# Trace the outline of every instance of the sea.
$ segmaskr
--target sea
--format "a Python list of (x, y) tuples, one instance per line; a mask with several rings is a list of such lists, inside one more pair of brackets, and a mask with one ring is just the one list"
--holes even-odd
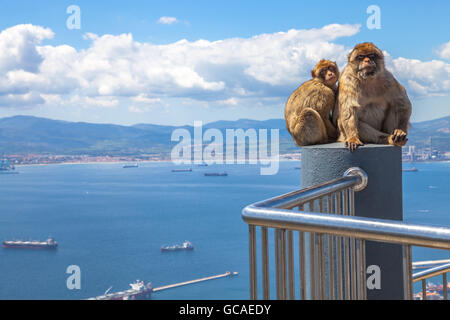
[[(300, 162), (286, 161), (281, 163), (276, 175), (260, 175), (260, 165), (242, 164), (199, 166), (177, 166), (169, 162), (141, 162), (137, 168), (123, 168), (124, 163), (48, 165), (22, 166), (17, 168), (20, 174), (0, 174), (0, 240), (23, 239), (46, 240), (50, 235), (58, 241), (59, 249), (52, 251), (7, 249), (0, 247), (0, 299), (85, 299), (103, 294), (108, 289), (112, 292), (128, 289), (130, 284), (138, 279), (150, 282), (156, 287), (229, 272), (239, 272), (237, 276), (218, 279), (153, 293), (153, 300), (208, 299), (249, 299), (248, 227), (241, 218), (241, 210), (248, 204), (295, 190), (300, 184)], [(404, 167), (418, 167), (418, 172), (403, 172), (403, 213), (405, 222), (450, 227), (450, 163), (445, 162), (405, 164)], [(450, 258), (449, 252), (431, 249), (413, 248), (413, 261)], [(188, 239), (195, 247), (194, 251), (161, 252), (161, 246), (179, 244)], [(71, 265), (79, 268), (80, 289), (68, 285), (72, 272)], [(204, 172), (227, 172), (229, 176), (205, 177)], [(174, 168), (178, 169), (191, 167), (193, 172), (171, 172)]]

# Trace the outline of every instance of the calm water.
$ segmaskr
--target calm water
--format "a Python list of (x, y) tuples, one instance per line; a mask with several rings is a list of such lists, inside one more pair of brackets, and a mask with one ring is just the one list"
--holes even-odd
[[(127, 289), (129, 283), (137, 279), (151, 281), (155, 287), (231, 271), (238, 271), (240, 276), (212, 281), (155, 293), (153, 299), (248, 299), (248, 228), (239, 215), (241, 210), (247, 204), (293, 190), (299, 185), (299, 171), (294, 169), (296, 162), (281, 162), (278, 175), (261, 177), (259, 165), (242, 165), (195, 167), (193, 172), (171, 173), (172, 163), (144, 163), (139, 168), (123, 169), (121, 164), (56, 165), (21, 167), (19, 175), (0, 175), (0, 240), (19, 238), (45, 239), (51, 234), (60, 244), (58, 251), (0, 250), (0, 299), (83, 299), (101, 294), (112, 285), (112, 291)], [(450, 163), (414, 164), (420, 172), (404, 172), (404, 220), (411, 222), (450, 226), (449, 191)], [(68, 290), (66, 286), (66, 267), (77, 264), (81, 269), (81, 290)], [(188, 239), (196, 246), (193, 252), (160, 253), (160, 245), (180, 243)], [(445, 253), (435, 250), (413, 249), (414, 260), (449, 258)], [(204, 171), (228, 171), (228, 177), (203, 177)]]

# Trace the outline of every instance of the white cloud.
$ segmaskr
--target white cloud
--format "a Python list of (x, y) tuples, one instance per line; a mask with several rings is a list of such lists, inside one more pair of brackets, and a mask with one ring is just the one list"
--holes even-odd
[(397, 78), (399, 82), (404, 85), (411, 96), (427, 96), (446, 95), (450, 94), (450, 64), (439, 60), (426, 61), (426, 62), (415, 59), (408, 59), (400, 57), (395, 59), (393, 59), (388, 56), (386, 60), (388, 69), (390, 69)]
[[(252, 105), (278, 105), (301, 83), (310, 78), (310, 71), (321, 58), (334, 59), (342, 69), (346, 63), (347, 55), (351, 48), (335, 43), (336, 39), (353, 36), (359, 32), (360, 25), (343, 25), (333, 24), (318, 29), (298, 30), (256, 35), (250, 38), (232, 38), (215, 41), (202, 40), (192, 41), (182, 40), (165, 45), (134, 41), (132, 34), (108, 35), (85, 34), (84, 39), (89, 42), (88, 48), (78, 50), (68, 45), (42, 45), (43, 40), (53, 38), (53, 32), (49, 29), (31, 25), (20, 25), (3, 30), (0, 34), (0, 83), (0, 107), (16, 107), (40, 104), (97, 107), (116, 107), (122, 104), (128, 105), (131, 112), (147, 111), (153, 105), (164, 105), (167, 99), (185, 99), (199, 105), (210, 103), (232, 107), (247, 102)], [(412, 94), (420, 96), (448, 94), (450, 86), (450, 64), (437, 60), (425, 62), (418, 60), (391, 57), (387, 54), (387, 65)]]
[(4, 72), (16, 69), (21, 69), (30, 72), (37, 72), (39, 66), (43, 60), (43, 57), (38, 53), (36, 45), (45, 39), (49, 39), (53, 38), (54, 34), (51, 30), (29, 24), (20, 24), (5, 30), (0, 33), (0, 71)]
[(159, 103), (161, 102), (161, 99), (159, 98), (150, 98), (146, 95), (145, 94), (141, 94), (135, 97), (132, 97), (131, 100), (138, 103), (150, 104)]
[(443, 59), (450, 60), (450, 41), (444, 44), (437, 50), (437, 54)]
[(85, 105), (90, 106), (98, 107), (102, 107), (106, 108), (115, 107), (119, 105), (119, 103), (118, 99), (114, 98), (100, 97), (90, 98), (92, 97), (84, 97), (83, 101)]
[(174, 17), (170, 17), (164, 16), (159, 18), (158, 23), (162, 24), (166, 24), (170, 25), (178, 22), (180, 21), (176, 18)]

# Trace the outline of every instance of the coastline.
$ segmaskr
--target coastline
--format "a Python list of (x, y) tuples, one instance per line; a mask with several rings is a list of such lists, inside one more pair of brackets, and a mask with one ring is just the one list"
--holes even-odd
[(16, 169), (17, 168), (24, 167), (36, 166), (57, 165), (77, 165), (98, 164), (121, 164), (138, 163), (136, 164), (143, 163), (155, 163), (160, 162), (167, 163), (172, 161), (168, 160), (144, 160), (142, 161), (97, 161), (75, 162), (66, 162), (44, 163), (22, 164), (15, 164)]
[[(138, 164), (145, 163), (171, 163), (171, 160), (144, 160), (140, 161), (97, 161), (75, 162), (64, 162), (46, 163), (24, 164), (16, 164), (15, 166), (16, 168), (25, 167), (36, 166), (57, 165), (78, 165), (101, 164), (121, 164), (121, 165), (125, 164), (134, 163)], [(412, 164), (425, 163), (450, 163), (450, 160), (445, 159), (441, 160), (419, 161), (412, 162), (408, 161), (402, 161), (402, 163)], [(280, 162), (297, 162), (301, 163), (301, 159), (284, 159), (286, 158), (277, 160)], [(191, 165), (194, 166), (198, 164), (192, 163), (190, 164), (182, 164), (187, 166)], [(225, 165), (226, 163), (220, 164)], [(257, 165), (257, 163), (254, 164)]]
[[(134, 163), (138, 164), (145, 163), (172, 163), (172, 160), (153, 160), (131, 161), (125, 161), (119, 160), (121, 161), (97, 161), (75, 162), (66, 162), (44, 163), (22, 164), (15, 164), (15, 168), (35, 166), (58, 165), (76, 165), (99, 164), (125, 164)], [(279, 159), (278, 162), (301, 162), (301, 159)], [(194, 166), (199, 165), (195, 163), (191, 163), (189, 164), (181, 164), (187, 166), (191, 165)], [(249, 162), (255, 160), (246, 160)], [(224, 164), (219, 165), (226, 165), (226, 163), (222, 163)], [(256, 166), (259, 163), (255, 163)]]

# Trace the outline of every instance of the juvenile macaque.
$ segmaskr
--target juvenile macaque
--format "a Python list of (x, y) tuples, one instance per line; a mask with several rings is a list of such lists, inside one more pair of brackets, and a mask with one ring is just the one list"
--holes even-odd
[(355, 47), (348, 57), (348, 64), (344, 69), (339, 80), (339, 88), (337, 102), (337, 109), (333, 115), (333, 119), (337, 119), (339, 135), (338, 141), (344, 142), (352, 152), (365, 143), (386, 144), (404, 146), (408, 139), (406, 138), (412, 109), (410, 101), (404, 88), (384, 66), (384, 55), (373, 43), (362, 43), (355, 46)]
[(336, 83), (339, 76), (339, 71), (335, 62), (322, 59), (315, 67), (311, 74), (313, 79), (305, 82), (293, 92), (286, 103), (285, 114), (286, 125), (287, 129), (298, 146), (303, 146), (317, 144), (321, 144), (336, 140), (337, 136), (337, 131), (331, 121), (330, 113), (335, 104), (336, 92)]

